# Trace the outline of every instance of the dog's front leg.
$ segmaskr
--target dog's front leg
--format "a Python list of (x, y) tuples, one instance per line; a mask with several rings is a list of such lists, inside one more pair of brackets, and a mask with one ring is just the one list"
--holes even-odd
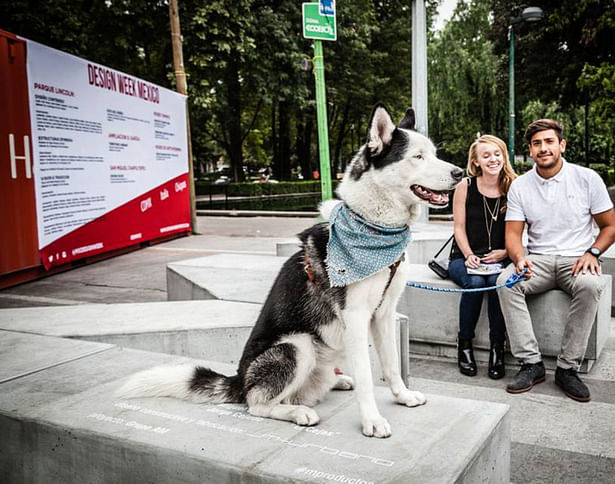
[(343, 320), (345, 324), (344, 339), (347, 361), (350, 365), (351, 373), (354, 377), (354, 390), (359, 406), (363, 434), (369, 437), (373, 436), (382, 438), (391, 436), (391, 429), (388, 422), (379, 412), (375, 401), (368, 348), (369, 314), (368, 308), (362, 308), (343, 312)]
[(389, 385), (397, 403), (411, 407), (424, 404), (426, 400), (423, 394), (417, 391), (412, 391), (408, 390), (401, 377), (399, 367), (399, 357), (396, 338), (396, 327), (395, 314), (393, 308), (396, 306), (392, 304), (382, 308), (377, 313), (371, 323), (371, 333), (385, 379)]

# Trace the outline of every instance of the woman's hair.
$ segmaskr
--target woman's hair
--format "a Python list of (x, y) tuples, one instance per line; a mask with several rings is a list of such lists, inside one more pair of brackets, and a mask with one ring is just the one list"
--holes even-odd
[(492, 135), (482, 135), (475, 140), (470, 147), (468, 157), (468, 162), (466, 170), (469, 175), (476, 176), (482, 176), (482, 170), (480, 166), (476, 166), (474, 162), (477, 160), (477, 148), (480, 143), (492, 144), (498, 148), (502, 154), (504, 162), (503, 167), (499, 175), (499, 185), (501, 194), (505, 196), (507, 195), (510, 185), (517, 176), (510, 163), (506, 145), (504, 141), (497, 137)]

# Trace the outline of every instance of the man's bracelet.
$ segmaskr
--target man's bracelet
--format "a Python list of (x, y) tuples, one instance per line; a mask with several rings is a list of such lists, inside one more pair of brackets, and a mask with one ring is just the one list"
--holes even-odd
[(465, 258), (466, 261), (469, 260), (467, 259), (475, 254), (472, 253), (470, 254), (466, 257)]

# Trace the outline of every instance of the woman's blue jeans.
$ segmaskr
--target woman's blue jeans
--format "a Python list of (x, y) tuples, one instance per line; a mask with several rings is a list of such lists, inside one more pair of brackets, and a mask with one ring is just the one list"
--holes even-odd
[[(475, 335), (475, 330), (480, 314), (484, 292), (468, 292), (462, 294), (459, 309), (459, 339), (472, 340)], [(486, 276), (480, 275), (469, 275), (466, 270), (465, 262), (463, 258), (450, 259), (448, 270), (451, 280), (464, 289), (487, 287), (494, 286), (499, 274)], [(488, 314), (491, 345), (505, 342), (505, 324), (496, 290), (486, 291), (488, 296)], [(510, 261), (506, 259), (505, 263)]]

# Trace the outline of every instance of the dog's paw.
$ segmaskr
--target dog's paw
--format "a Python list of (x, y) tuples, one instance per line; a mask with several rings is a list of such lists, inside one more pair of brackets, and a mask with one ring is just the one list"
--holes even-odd
[(333, 389), (338, 390), (352, 390), (354, 387), (354, 382), (352, 378), (352, 377), (342, 374), (337, 376), (337, 380), (334, 386), (333, 385)]
[(293, 409), (291, 418), (297, 425), (304, 426), (312, 426), (318, 424), (320, 420), (318, 414), (311, 408), (303, 405), (299, 405), (294, 409)]
[(409, 407), (413, 407), (425, 404), (426, 400), (425, 396), (421, 392), (415, 391), (411, 391), (406, 389), (396, 397), (396, 402), (400, 404), (405, 405)]
[(386, 438), (391, 436), (391, 429), (390, 425), (386, 419), (382, 417), (371, 419), (363, 419), (362, 424), (362, 434), (368, 437)]

